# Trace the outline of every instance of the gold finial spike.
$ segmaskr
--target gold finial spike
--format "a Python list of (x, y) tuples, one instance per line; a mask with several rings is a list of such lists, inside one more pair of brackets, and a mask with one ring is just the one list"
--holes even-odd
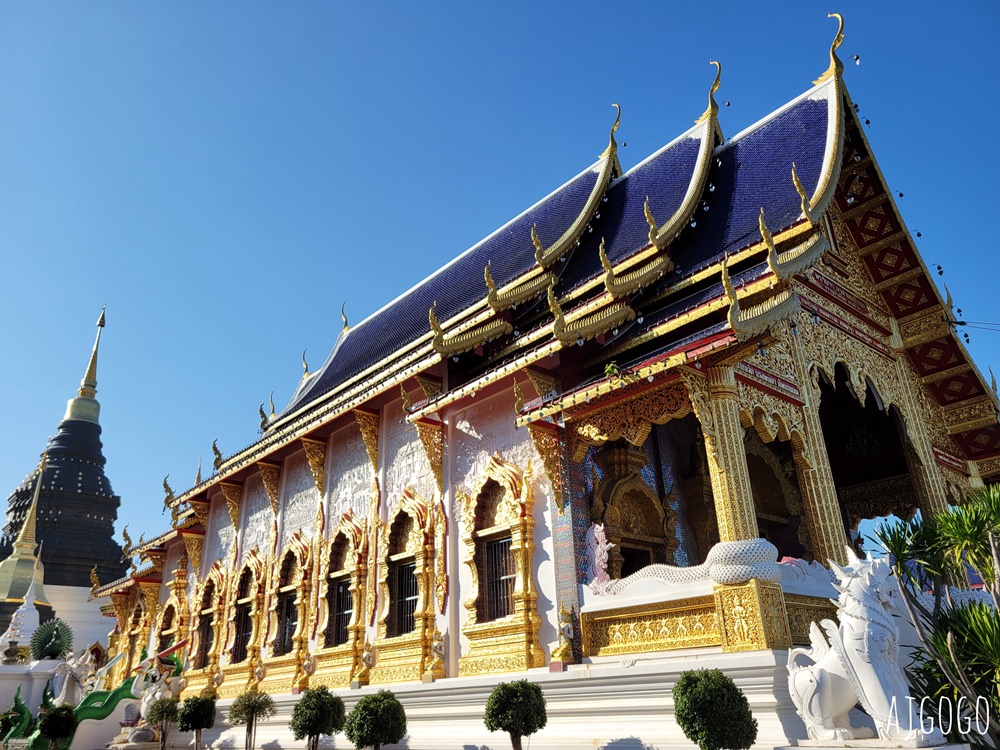
[(490, 293), (495, 294), (497, 290), (496, 285), (491, 273), (491, 263), (489, 260), (484, 268), (484, 278), (487, 288)]
[(348, 319), (346, 315), (346, 299), (342, 304), (341, 315), (343, 323), (343, 331), (348, 331), (349, 327)]
[(794, 186), (800, 198), (802, 212), (812, 227), (815, 223), (810, 212), (809, 200), (804, 187), (797, 173), (796, 165), (793, 161), (791, 170), (791, 174)]
[(844, 39), (844, 21), (842, 15), (838, 13), (828, 13), (828, 18), (837, 18), (839, 23), (837, 33), (831, 45), (830, 52), (830, 66), (819, 78), (814, 81), (814, 84), (820, 84), (834, 76), (841, 76), (843, 72), (844, 68), (843, 64), (837, 56), (836, 51), (841, 45)]
[(303, 368), (303, 373), (302, 378), (304, 379), (309, 377), (311, 373), (310, 373), (306, 359), (307, 348), (303, 350), (301, 359)]
[(276, 416), (275, 407), (273, 397), (274, 390), (272, 389), (269, 396), (270, 413), (269, 414), (269, 421), (273, 420)]
[(714, 95), (720, 87), (721, 83), (721, 63), (711, 59), (708, 64), (716, 66), (717, 70), (715, 79), (710, 89), (708, 97), (708, 105), (705, 111), (695, 122), (697, 124), (705, 121), (710, 117), (715, 118), (718, 113), (718, 106), (714, 99)]
[(90, 359), (78, 392), (78, 397), (83, 398), (95, 398), (97, 390), (97, 367), (99, 344), (102, 330), (105, 325), (105, 314), (106, 306), (104, 306), (97, 322), (98, 330)]
[(195, 486), (201, 485), (202, 481), (202, 476), (201, 472), (202, 466), (202, 454), (199, 454), (199, 458), (196, 475), (195, 482)]
[(614, 136), (620, 125), (621, 111), (620, 104), (614, 103), (611, 105), (617, 109), (617, 113), (616, 118), (610, 130), (608, 147), (602, 153), (599, 158), (603, 159), (611, 155), (615, 155), (617, 152), (617, 143)]
[(213, 441), (212, 447), (213, 455), (214, 455), (213, 462), (213, 470), (217, 473), (221, 467), (223, 462), (223, 456), (217, 445), (217, 439)]
[(614, 269), (607, 256), (605, 248), (605, 238), (602, 236), (599, 247), (599, 258), (603, 268), (608, 275), (614, 276)]
[(38, 503), (44, 474), (47, 464), (47, 455), (43, 453), (38, 468), (38, 474), (31, 503), (23, 523), (14, 542), (12, 547), (26, 550), (29, 554), (33, 554), (36, 546), (36, 524)]
[(535, 249), (535, 253), (536, 261), (540, 264), (544, 254), (544, 248), (537, 234), (537, 223), (532, 225), (531, 234), (531, 239)]

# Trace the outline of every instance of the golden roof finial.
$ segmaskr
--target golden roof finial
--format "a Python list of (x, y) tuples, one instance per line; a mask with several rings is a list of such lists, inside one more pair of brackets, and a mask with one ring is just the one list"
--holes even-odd
[(998, 387), (996, 378), (992, 370), (992, 368), (990, 365), (989, 370), (991, 377), (991, 387), (995, 395), (1000, 395), (998, 392)]
[(609, 136), (609, 145), (602, 153), (599, 158), (603, 159), (612, 154), (616, 154), (617, 150), (617, 144), (614, 135), (620, 126), (621, 108), (619, 104), (615, 103), (611, 105), (617, 109), (617, 113), (616, 118), (611, 128)]
[(101, 584), (97, 574), (97, 565), (94, 565), (90, 572), (90, 578), (92, 585), (90, 591), (91, 598), (95, 596), (98, 589), (100, 588)]
[(213, 468), (216, 473), (220, 470), (223, 462), (223, 456), (217, 445), (217, 439), (213, 440), (212, 449), (214, 457), (213, 460)]
[(739, 301), (734, 287), (731, 280), (728, 268), (729, 258), (728, 253), (723, 260), (721, 272), (723, 286), (730, 305), (727, 318), (734, 335), (737, 331), (740, 311)]
[(763, 241), (768, 249), (767, 262), (770, 269), (776, 276), (780, 276), (779, 271), (779, 260), (773, 238), (765, 222), (764, 213), (764, 208), (761, 206), (759, 218), (759, 230)]
[(168, 481), (169, 477), (169, 474), (163, 478), (163, 488), (165, 493), (164, 504), (164, 508), (169, 508), (175, 500), (175, 495)]
[(195, 481), (195, 486), (200, 485), (202, 482), (201, 467), (202, 469), (202, 455), (200, 452)]
[(122, 535), (125, 543), (122, 546), (122, 561), (129, 559), (132, 556), (133, 544), (132, 540), (128, 532), (128, 524), (126, 524), (122, 531)]
[(78, 392), (78, 397), (83, 398), (95, 398), (97, 390), (97, 367), (99, 344), (102, 330), (105, 325), (105, 312), (106, 306), (104, 306), (97, 322), (98, 330), (90, 359)]
[(29, 554), (33, 554), (36, 546), (36, 524), (38, 503), (43, 477), (47, 464), (47, 454), (43, 453), (37, 470), (38, 474), (32, 499), (30, 506), (13, 545), (14, 548), (20, 548), (26, 550)]
[(264, 410), (264, 404), (262, 401), (259, 407), (259, 419), (260, 417), (259, 429), (263, 432), (266, 428), (268, 423), (268, 418)]
[(428, 318), (430, 327), (435, 336), (435, 340), (439, 339), (443, 340), (444, 334), (442, 326), (441, 326), (436, 314), (436, 300), (429, 309)]
[(523, 392), (520, 388), (515, 375), (513, 384), (514, 402), (514, 407), (515, 413), (519, 415), (524, 406), (525, 401)]
[[(605, 248), (605, 238), (602, 236), (599, 246), (599, 258), (605, 272), (613, 276), (614, 272), (614, 269), (607, 256)], [(648, 207), (648, 198), (647, 200), (647, 209)]]
[(302, 361), (303, 371), (302, 379), (308, 378), (311, 373), (310, 373), (306, 359), (307, 348), (303, 350), (301, 361)]
[(275, 407), (273, 397), (274, 389), (270, 393), (269, 398), (270, 412), (268, 417), (269, 421), (273, 420), (276, 416)]
[(716, 77), (710, 89), (708, 97), (708, 105), (705, 111), (695, 122), (697, 124), (705, 121), (710, 117), (715, 118), (718, 113), (718, 106), (714, 99), (714, 95), (720, 87), (721, 83), (721, 63), (711, 59), (708, 64), (717, 66)]
[(837, 18), (839, 24), (837, 33), (831, 45), (830, 52), (830, 66), (819, 78), (814, 81), (814, 84), (820, 84), (834, 76), (838, 77), (842, 75), (844, 68), (843, 64), (837, 56), (836, 51), (841, 45), (844, 39), (844, 21), (842, 15), (838, 13), (828, 13), (828, 18)]
[(350, 328), (346, 314), (346, 299), (342, 304), (341, 315), (343, 323), (343, 331), (347, 331)]
[(810, 212), (810, 205), (809, 200), (803, 185), (797, 174), (796, 165), (793, 161), (791, 171), (791, 175), (796, 191), (800, 197), (802, 212), (812, 227), (815, 223)]
[(953, 312), (954, 308), (954, 304), (953, 300), (952, 295), (946, 283), (945, 282), (944, 286), (946, 293), (946, 301), (945, 303), (949, 313)]
[(411, 406), (411, 398), (406, 390), (405, 385), (401, 383), (400, 385), (400, 389), (402, 400), (402, 405), (404, 412), (408, 412)]

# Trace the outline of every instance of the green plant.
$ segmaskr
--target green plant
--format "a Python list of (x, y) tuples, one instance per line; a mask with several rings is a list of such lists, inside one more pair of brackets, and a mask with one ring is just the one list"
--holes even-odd
[(216, 703), (215, 698), (208, 696), (192, 696), (184, 701), (179, 708), (178, 717), (178, 726), (181, 731), (195, 731), (195, 750), (202, 750), (202, 733), (204, 729), (210, 729), (214, 726), (216, 719)]
[(347, 717), (344, 728), (345, 735), (358, 749), (374, 745), (374, 750), (379, 750), (382, 743), (398, 743), (406, 733), (406, 717), (403, 707), (392, 692), (387, 690), (381, 690), (374, 694), (361, 698)]
[(495, 687), (487, 701), (484, 717), (485, 726), (491, 732), (500, 730), (509, 733), (513, 750), (522, 750), (521, 737), (530, 735), (545, 727), (547, 722), (546, 705), (541, 688), (535, 683), (523, 679), (506, 683), (502, 682)]
[(52, 659), (60, 659), (66, 656), (72, 649), (73, 638), (71, 628), (61, 619), (54, 617), (40, 624), (32, 636), (30, 644), (31, 660)]
[(719, 670), (691, 670), (682, 673), (672, 691), (676, 720), (687, 738), (699, 746), (700, 750), (746, 750), (752, 746), (757, 736), (757, 722), (752, 716), (746, 697), (733, 681)]
[(159, 740), (160, 750), (165, 750), (167, 738), (171, 725), (178, 721), (178, 700), (174, 698), (160, 698), (150, 704), (145, 717), (147, 723), (153, 725), (159, 725)]
[(42, 715), (39, 722), (39, 732), (41, 736), (49, 741), (50, 750), (57, 750), (62, 741), (73, 737), (78, 723), (72, 707), (64, 705), (47, 712)]
[(331, 735), (344, 729), (345, 711), (343, 700), (338, 696), (329, 692), (325, 685), (306, 690), (293, 709), (290, 726), (296, 740), (308, 737), (307, 750), (318, 750), (319, 735)]
[[(953, 507), (933, 517), (918, 518), (881, 525), (874, 534), (887, 553), (900, 584), (903, 602), (921, 643), (908, 669), (916, 700), (921, 701), (921, 710), (931, 715), (940, 707), (967, 706), (969, 715), (985, 701), (989, 708), (980, 712), (978, 725), (987, 727), (986, 736), (960, 731), (961, 722), (934, 715), (936, 726), (951, 727), (950, 740), (985, 747), (1000, 748), (1000, 621), (997, 614), (1000, 607), (1000, 551), (1000, 487), (994, 485), (980, 490), (959, 507)], [(971, 566), (983, 578), (985, 591), (993, 599), (993, 606), (980, 602), (953, 603), (947, 583), (965, 580), (967, 566)]]
[(252, 690), (242, 694), (235, 699), (230, 709), (228, 720), (231, 725), (247, 725), (246, 733), (245, 750), (253, 750), (255, 738), (256, 725), (259, 720), (268, 718), (276, 713), (276, 707), (272, 698), (269, 694)]

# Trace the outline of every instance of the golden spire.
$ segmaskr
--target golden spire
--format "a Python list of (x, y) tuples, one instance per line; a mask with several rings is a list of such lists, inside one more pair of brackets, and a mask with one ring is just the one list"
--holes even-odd
[(29, 555), (33, 555), (36, 545), (36, 530), (37, 508), (44, 473), (47, 463), (47, 455), (43, 453), (38, 468), (38, 475), (31, 504), (16, 539), (13, 544), (14, 549), (22, 549)]
[(202, 466), (202, 454), (199, 454), (199, 458), (196, 475), (195, 482), (195, 486), (202, 484), (202, 472), (201, 474)]
[(269, 396), (270, 414), (269, 412), (268, 421), (270, 422), (274, 420), (276, 416), (275, 407), (273, 399), (273, 388)]
[(708, 105), (706, 111), (694, 122), (697, 124), (703, 122), (711, 117), (714, 118), (718, 115), (718, 106), (714, 99), (714, 95), (720, 87), (721, 83), (721, 64), (711, 59), (709, 64), (717, 66), (716, 77), (710, 89), (708, 97)]
[(342, 304), (341, 315), (343, 323), (343, 331), (347, 331), (350, 328), (346, 314), (346, 299)]
[(820, 84), (834, 76), (840, 77), (842, 75), (844, 68), (843, 64), (837, 56), (836, 51), (841, 45), (844, 39), (843, 28), (844, 30), (844, 21), (842, 16), (838, 13), (828, 13), (829, 18), (836, 17), (839, 24), (837, 33), (831, 45), (830, 52), (830, 66), (819, 78), (814, 81), (814, 84)]
[(615, 103), (611, 105), (617, 109), (617, 116), (611, 128), (609, 136), (609, 145), (599, 157), (602, 159), (610, 155), (616, 154), (617, 150), (617, 144), (614, 135), (620, 126), (621, 108), (619, 104)]
[(308, 378), (311, 373), (310, 373), (306, 359), (306, 355), (307, 349), (304, 349), (302, 355), (302, 360), (303, 372), (302, 379)]
[(99, 346), (102, 329), (105, 325), (105, 312), (103, 307), (97, 323), (98, 330), (94, 346), (88, 364), (76, 397), (69, 400), (64, 418), (66, 420), (77, 420), (98, 423), (100, 406), (95, 397), (97, 390), (97, 366)]

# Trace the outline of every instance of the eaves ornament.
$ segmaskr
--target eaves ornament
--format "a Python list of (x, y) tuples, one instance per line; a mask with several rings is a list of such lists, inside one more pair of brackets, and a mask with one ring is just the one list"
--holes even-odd
[(728, 271), (728, 262), (724, 261), (722, 267), (722, 283), (728, 300), (730, 304), (727, 316), (730, 327), (738, 341), (742, 342), (767, 331), (770, 326), (779, 321), (789, 317), (801, 310), (801, 305), (797, 294), (789, 287), (755, 305), (742, 309)]
[(549, 272), (545, 272), (523, 281), (505, 287), (501, 291), (497, 286), (491, 274), (491, 265), (489, 261), (484, 269), (484, 279), (488, 290), (487, 302), (494, 312), (502, 312), (525, 302), (544, 293), (548, 286), (553, 283), (555, 277)]
[(783, 281), (805, 271), (820, 260), (830, 247), (829, 241), (818, 231), (813, 233), (804, 241), (789, 249), (779, 253), (777, 249), (772, 236), (765, 222), (763, 206), (761, 207), (759, 219), (759, 228), (762, 239), (768, 250), (767, 261), (769, 268), (779, 281)]
[(451, 335), (446, 335), (436, 315), (436, 301), (429, 310), (428, 317), (431, 330), (433, 337), (432, 342), (435, 351), (443, 356), (454, 356), (477, 348), (499, 337), (513, 332), (513, 327), (509, 321), (502, 318), (490, 320), (470, 330)]
[(554, 288), (550, 286), (548, 292), (548, 303), (555, 320), (553, 324), (553, 335), (565, 346), (592, 339), (619, 325), (635, 319), (635, 313), (626, 301), (615, 301), (597, 311), (568, 322), (554, 292)]

